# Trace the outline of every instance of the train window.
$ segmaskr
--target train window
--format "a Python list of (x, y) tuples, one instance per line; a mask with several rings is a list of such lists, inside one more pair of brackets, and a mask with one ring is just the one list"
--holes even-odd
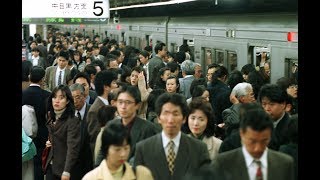
[(203, 48), (203, 53), (204, 51), (203, 55), (204, 53), (204, 57), (203, 60), (204, 58), (205, 67), (206, 67), (210, 64), (212, 63), (212, 52), (211, 48)]
[(220, 50), (215, 50), (215, 57), (214, 62), (222, 66), (224, 66), (225, 62), (224, 64), (224, 51)]
[(227, 51), (227, 59), (228, 65), (227, 63), (228, 69), (229, 73), (230, 72), (236, 69), (237, 69), (237, 56), (236, 52), (232, 51)]
[(266, 62), (270, 62), (270, 48), (264, 47), (255, 47), (254, 51), (256, 55), (255, 58), (256, 56), (255, 62), (255, 66), (264, 67), (264, 65)]
[(146, 39), (145, 37), (146, 41), (146, 46), (149, 46), (149, 43), (150, 35), (146, 35)]
[(248, 51), (248, 59), (247, 60), (249, 64), (253, 64), (254, 61), (255, 63), (255, 57), (257, 57), (253, 54), (255, 54), (254, 51), (254, 46), (249, 46)]
[(121, 41), (125, 41), (124, 37), (125, 33), (126, 32), (121, 32)]
[(179, 47), (178, 47), (176, 43), (171, 43), (170, 46), (170, 50), (168, 50), (172, 53), (176, 53), (177, 52)]
[[(294, 59), (286, 58), (285, 61), (285, 77), (292, 78), (297, 78), (298, 69), (298, 59)], [(295, 79), (297, 80), (299, 79)]]
[(134, 46), (132, 47), (143, 49), (141, 47), (141, 43), (140, 38), (136, 37), (129, 37), (129, 45)]

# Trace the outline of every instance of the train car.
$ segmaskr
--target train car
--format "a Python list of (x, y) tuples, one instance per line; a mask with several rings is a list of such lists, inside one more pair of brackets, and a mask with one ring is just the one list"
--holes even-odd
[(258, 66), (258, 61), (261, 53), (266, 51), (267, 57), (270, 61), (270, 78), (271, 82), (275, 82), (279, 78), (284, 76), (291, 77), (292, 67), (298, 67), (298, 17), (296, 13), (252, 13), (250, 14), (226, 14), (203, 16), (171, 17), (167, 16), (157, 17), (122, 18), (118, 23), (109, 22), (108, 24), (100, 25), (88, 25), (85, 27), (78, 25), (66, 25), (58, 27), (62, 31), (67, 31), (71, 32), (75, 29), (83, 29), (88, 35), (99, 34), (102, 38), (107, 36), (118, 41), (124, 41), (129, 45), (142, 49), (146, 46), (159, 42), (166, 42), (169, 52), (177, 52), (180, 45), (185, 43), (190, 46), (192, 58), (194, 61), (202, 64), (203, 71), (206, 71), (206, 66), (211, 63), (216, 63), (221, 64), (228, 68), (229, 72), (235, 69), (240, 70), (244, 64), (252, 63)]

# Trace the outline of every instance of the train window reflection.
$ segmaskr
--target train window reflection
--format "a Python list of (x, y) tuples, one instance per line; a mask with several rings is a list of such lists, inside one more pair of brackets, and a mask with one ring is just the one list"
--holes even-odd
[(236, 52), (230, 51), (228, 51), (227, 54), (228, 70), (230, 72), (236, 69), (237, 69), (237, 56)]
[(208, 65), (212, 63), (212, 52), (210, 48), (205, 48), (205, 52), (204, 57), (205, 55), (204, 61), (205, 59), (205, 65), (207, 68)]
[(215, 60), (215, 63), (220, 64), (218, 65), (224, 66), (225, 62), (224, 64), (224, 51), (220, 50), (216, 50), (215, 58), (214, 62)]

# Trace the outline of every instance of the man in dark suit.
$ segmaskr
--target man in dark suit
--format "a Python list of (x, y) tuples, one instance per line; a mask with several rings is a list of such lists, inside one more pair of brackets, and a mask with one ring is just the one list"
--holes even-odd
[(149, 76), (149, 83), (150, 87), (154, 87), (153, 86), (155, 82), (155, 78), (157, 74), (157, 72), (154, 72), (155, 68), (158, 67), (157, 69), (159, 70), (162, 67), (164, 67), (163, 58), (167, 55), (167, 51), (166, 44), (162, 42), (156, 44), (154, 50), (156, 54), (156, 55), (149, 60), (148, 68)]
[(272, 140), (270, 143), (269, 148), (276, 150), (279, 150), (279, 147), (289, 142), (288, 133), (288, 127), (290, 120), (289, 115), (286, 111), (287, 102), (288, 96), (287, 92), (281, 88), (277, 85), (273, 84), (265, 84), (260, 88), (258, 99), (261, 104), (263, 108), (270, 116), (272, 120), (273, 124), (274, 130), (272, 134)]
[(43, 67), (39, 66), (34, 66), (31, 71), (30, 74), (30, 79), (31, 83), (29, 87), (23, 91), (22, 92), (22, 105), (26, 105), (25, 104), (33, 106), (35, 110), (37, 119), (38, 129), (37, 135), (33, 140), (37, 149), (37, 154), (34, 158), (34, 164), (35, 180), (42, 180), (45, 178), (44, 177), (41, 166), (41, 155), (48, 137), (48, 130), (46, 126), (45, 125), (47, 119), (46, 118), (46, 105), (47, 99), (50, 95), (50, 92), (49, 92), (40, 88), (43, 82), (43, 79), (45, 75), (45, 71)]
[(285, 154), (266, 148), (271, 139), (271, 135), (273, 128), (273, 123), (268, 114), (256, 103), (247, 103), (241, 105), (240, 110), (240, 130), (240, 134), (242, 145), (242, 147), (226, 152), (219, 154), (212, 163), (213, 169), (218, 179), (225, 180), (234, 180), (232, 179), (243, 180), (269, 179), (276, 180), (294, 180), (294, 166), (292, 157)]
[(95, 90), (98, 96), (94, 102), (91, 106), (88, 112), (87, 119), (88, 126), (87, 130), (89, 134), (90, 140), (90, 144), (92, 155), (92, 160), (94, 156), (93, 154), (95, 146), (96, 138), (101, 129), (98, 119), (98, 110), (99, 110), (101, 106), (108, 105), (110, 104), (108, 100), (108, 95), (112, 89), (113, 84), (115, 84), (117, 79), (117, 74), (109, 70), (105, 70), (98, 72), (95, 79)]
[(158, 120), (162, 127), (162, 132), (138, 143), (137, 142), (134, 165), (143, 165), (149, 168), (151, 171), (155, 180), (171, 180), (182, 179), (187, 172), (195, 170), (211, 162), (206, 144), (198, 140), (188, 136), (181, 132), (181, 127), (185, 122), (188, 111), (188, 107), (185, 99), (182, 94), (172, 93), (174, 94), (165, 93), (160, 96), (156, 102), (156, 111)]
[[(122, 86), (117, 95), (116, 100), (117, 111), (121, 118), (117, 118), (108, 122), (107, 126), (113, 123), (122, 124), (129, 129), (131, 140), (130, 147), (130, 151), (128, 159), (129, 159), (129, 163), (133, 163), (134, 159), (133, 159), (136, 147), (136, 143), (140, 142), (142, 140), (150, 137), (160, 132), (160, 129), (155, 126), (152, 122), (137, 117), (137, 112), (140, 107), (141, 101), (141, 96), (140, 92), (138, 88), (134, 86), (129, 85), (127, 86)], [(99, 165), (105, 157), (104, 153), (101, 157), (102, 152), (100, 151), (96, 161), (94, 165)]]
[(93, 169), (93, 160), (91, 157), (92, 153), (90, 148), (89, 137), (87, 129), (87, 123), (86, 119), (88, 111), (89, 111), (90, 105), (85, 102), (85, 89), (81, 84), (77, 83), (73, 84), (69, 87), (71, 91), (74, 100), (75, 110), (76, 108), (75, 115), (75, 116), (79, 118), (80, 122), (80, 133), (81, 137), (80, 144), (80, 149), (79, 156), (75, 165), (71, 173), (73, 179), (82, 179), (82, 178), (85, 174)]

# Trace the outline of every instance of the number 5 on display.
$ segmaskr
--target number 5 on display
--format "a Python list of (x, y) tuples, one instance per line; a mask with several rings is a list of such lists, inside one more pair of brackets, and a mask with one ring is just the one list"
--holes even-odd
[(93, 12), (93, 14), (97, 16), (101, 16), (103, 13), (103, 8), (97, 4), (100, 3), (104, 3), (101, 1), (96, 1), (95, 0), (93, 9), (101, 9), (97, 11), (100, 11), (100, 13)]

